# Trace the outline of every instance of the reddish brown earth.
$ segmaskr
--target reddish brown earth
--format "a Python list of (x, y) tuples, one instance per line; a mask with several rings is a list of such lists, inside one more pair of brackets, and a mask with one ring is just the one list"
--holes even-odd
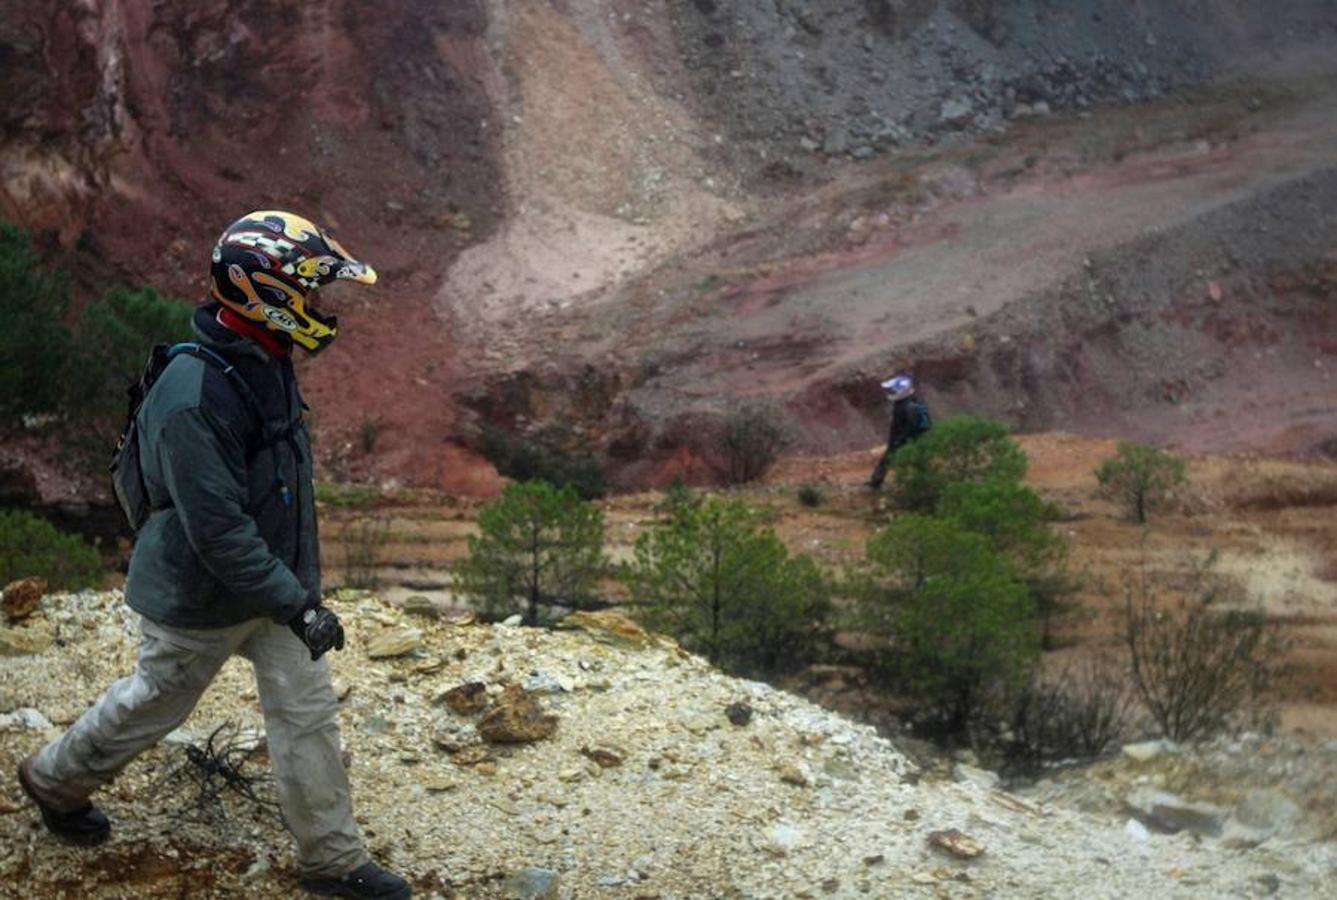
[[(152, 283), (190, 299), (202, 295), (205, 254), (221, 227), (244, 209), (289, 205), (323, 222), (385, 276), (374, 290), (329, 292), (345, 323), (345, 338), (305, 370), (325, 476), (487, 494), (498, 482), (478, 453), (481, 422), (523, 432), (558, 422), (607, 460), (619, 486), (663, 483), (679, 474), (710, 481), (709, 425), (732, 398), (758, 396), (779, 402), (808, 453), (864, 447), (882, 428), (874, 380), (896, 366), (915, 367), (939, 410), (994, 414), (1015, 425), (1178, 441), (1189, 447), (1321, 453), (1333, 436), (1331, 281), (1334, 107), (1328, 10), (1299, 0), (1266, 15), (1241, 1), (1213, 18), (1171, 0), (1131, 12), (1092, 0), (1062, 16), (1030, 15), (1025, 4), (922, 3), (892, 23), (850, 8), (792, 13), (709, 3), (670, 12), (621, 1), (474, 0), (429, 10), (398, 0), (283, 8), (262, 1), (68, 4), (0, 2), (0, 70), (7, 98), (0, 116), (0, 213), (28, 227), (89, 299), (110, 279)], [(1065, 112), (1049, 118), (1013, 118), (1009, 99), (961, 131), (938, 120), (944, 96), (979, 88), (984, 68), (1020, 73), (1046, 39), (1102, 49), (1143, 103), (1113, 108), (1082, 71), (1016, 83)], [(795, 46), (853, 109), (879, 81), (859, 67), (886, 65), (883, 102), (904, 136), (863, 163), (823, 144), (841, 117), (792, 63)], [(1079, 103), (1065, 78), (1094, 93)], [(901, 63), (914, 56), (925, 69), (914, 77)]]

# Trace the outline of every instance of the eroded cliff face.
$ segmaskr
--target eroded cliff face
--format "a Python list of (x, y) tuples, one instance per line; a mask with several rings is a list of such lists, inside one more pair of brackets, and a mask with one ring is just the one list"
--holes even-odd
[[(1036, 229), (1046, 211), (999, 226), (1018, 247), (1043, 247), (1032, 266), (993, 260), (991, 278), (971, 234), (990, 225), (949, 211), (1007, 191), (1075, 194), (1053, 176), (1112, 187), (1112, 208), (1132, 196), (1114, 181), (1166, 181), (1186, 196), (1223, 147), (1276, 123), (1253, 104), (1254, 82), (1216, 99), (1218, 121), (1170, 127), (1177, 102), (1154, 98), (1202, 79), (1303, 62), (1337, 36), (1331, 10), (1317, 0), (1204, 8), (1186, 1), (1139, 4), (1094, 0), (1062, 9), (1026, 2), (838, 2), (818, 12), (790, 3), (485, 0), (426, 5), (397, 0), (290, 5), (272, 0), (0, 2), (0, 214), (24, 225), (70, 268), (85, 300), (109, 279), (151, 283), (190, 299), (203, 296), (208, 250), (221, 227), (249, 208), (290, 207), (319, 220), (385, 275), (376, 289), (328, 291), (347, 335), (305, 373), (326, 474), (486, 492), (497, 482), (478, 452), (481, 422), (524, 431), (560, 421), (609, 459), (624, 484), (658, 480), (683, 467), (707, 477), (690, 440), (729, 397), (760, 394), (786, 405), (807, 448), (834, 449), (877, 440), (875, 398), (857, 387), (866, 369), (917, 362), (926, 344), (980, 317), (971, 341), (988, 344), (993, 302), (1041, 293), (1090, 252), (1094, 228)], [(1142, 214), (1121, 213), (1109, 231), (1127, 235), (1192, 215), (1142, 193)], [(932, 304), (882, 285), (929, 284), (958, 269), (979, 274)], [(1092, 132), (1103, 105), (1153, 102), (1150, 116)], [(1165, 147), (1194, 158), (1170, 173), (1120, 162)], [(1253, 149), (1229, 177), (1240, 179), (1274, 162)], [(995, 377), (967, 358), (981, 385)], [(1302, 176), (1291, 154), (1278, 165)]]

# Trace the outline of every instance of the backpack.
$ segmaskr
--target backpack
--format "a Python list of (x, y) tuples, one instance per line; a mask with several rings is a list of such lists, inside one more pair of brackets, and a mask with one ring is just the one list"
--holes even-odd
[(911, 400), (910, 420), (913, 435), (918, 437), (932, 428), (932, 419), (927, 404), (917, 397)]
[(127, 388), (128, 404), (127, 421), (115, 447), (109, 469), (113, 493), (132, 531), (138, 532), (154, 509), (149, 499), (140, 463), (140, 443), (136, 416), (149, 392), (172, 360), (183, 353), (192, 355), (215, 367), (232, 381), (241, 396), (260, 420), (264, 421), (259, 400), (232, 363), (216, 352), (198, 343), (185, 342), (172, 345), (162, 344), (154, 346), (139, 379)]

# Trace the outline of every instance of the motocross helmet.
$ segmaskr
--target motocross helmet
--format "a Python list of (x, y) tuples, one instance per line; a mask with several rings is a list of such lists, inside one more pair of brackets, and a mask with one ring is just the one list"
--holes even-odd
[(338, 332), (336, 316), (322, 314), (313, 307), (313, 294), (318, 287), (341, 278), (372, 285), (378, 278), (371, 266), (353, 259), (340, 244), (308, 219), (286, 211), (266, 210), (249, 213), (230, 225), (221, 235), (212, 252), (211, 295), (221, 303), (246, 318), (287, 337), (313, 355), (331, 344)]
[(881, 382), (882, 389), (886, 392), (888, 400), (895, 401), (911, 396), (916, 391), (913, 379), (909, 374), (900, 373), (885, 381)]

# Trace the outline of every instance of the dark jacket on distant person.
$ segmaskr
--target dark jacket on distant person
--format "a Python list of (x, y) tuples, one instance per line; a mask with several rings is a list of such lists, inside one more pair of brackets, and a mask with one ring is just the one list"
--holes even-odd
[(924, 433), (931, 425), (931, 418), (926, 403), (915, 394), (895, 401), (892, 406), (892, 414), (887, 447), (876, 466), (869, 480), (869, 484), (876, 488), (881, 486), (885, 479), (893, 455), (900, 447)]

